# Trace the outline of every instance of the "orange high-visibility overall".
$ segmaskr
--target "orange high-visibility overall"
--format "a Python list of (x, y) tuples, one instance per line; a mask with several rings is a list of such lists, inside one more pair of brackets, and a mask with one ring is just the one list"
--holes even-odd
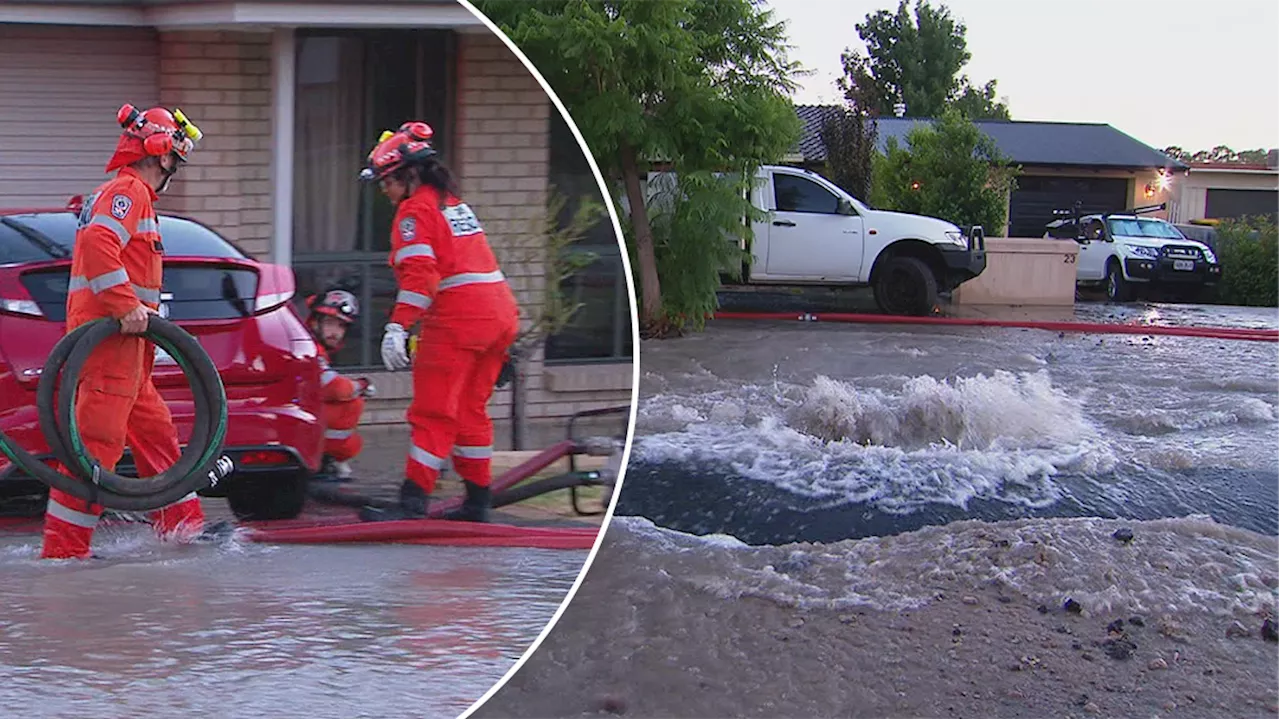
[[(98, 318), (126, 316), (140, 302), (153, 309), (159, 309), (163, 250), (154, 205), (157, 194), (136, 172), (126, 166), (85, 201), (74, 245), (67, 308), (67, 332)], [(139, 476), (152, 476), (172, 466), (180, 456), (178, 436), (168, 408), (151, 381), (155, 345), (139, 336), (114, 335), (98, 346), (85, 364), (77, 388), (75, 419), (86, 449), (104, 468), (113, 470), (129, 444)], [(42, 557), (49, 558), (82, 558), (89, 555), (92, 536), (103, 509), (51, 488), (44, 524)], [(150, 515), (158, 534), (197, 535), (203, 528), (203, 514), (197, 494), (193, 493)]]
[(342, 375), (331, 367), (327, 351), (323, 346), (317, 345), (320, 353), (323, 410), (325, 422), (324, 453), (339, 462), (349, 461), (359, 453), (363, 446), (363, 439), (356, 430), (364, 408), (364, 400), (360, 393), (361, 388), (357, 383)]
[(390, 259), (399, 287), (390, 320), (407, 329), (420, 320), (421, 324), (413, 367), (413, 398), (406, 417), (412, 429), (412, 443), (406, 463), (406, 477), (430, 493), (451, 455), (454, 470), (465, 481), (480, 487), (490, 486), (493, 428), (487, 409), (498, 376), (519, 330), (518, 305), (473, 211), (456, 197), (443, 197), (433, 188), (425, 185), (399, 204), (393, 225)]

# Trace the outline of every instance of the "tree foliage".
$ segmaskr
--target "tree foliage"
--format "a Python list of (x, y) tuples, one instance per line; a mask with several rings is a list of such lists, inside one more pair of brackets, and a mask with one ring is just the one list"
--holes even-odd
[(1278, 289), (1280, 285), (1280, 252), (1278, 248), (1277, 223), (1266, 216), (1232, 220), (1224, 220), (1216, 228), (1217, 237), (1215, 243), (1219, 261), (1222, 265), (1222, 279), (1216, 290), (1216, 301), (1226, 304), (1249, 306), (1274, 307), (1279, 306)]
[(1194, 152), (1189, 152), (1178, 146), (1169, 146), (1162, 151), (1172, 158), (1183, 162), (1245, 164), (1261, 165), (1274, 164), (1277, 150), (1256, 149), (1237, 152), (1225, 145), (1220, 145), (1210, 150), (1202, 150)]
[(971, 58), (965, 37), (967, 26), (953, 18), (945, 5), (933, 6), (926, 0), (916, 0), (913, 16), (910, 0), (901, 0), (896, 12), (881, 10), (869, 15), (855, 27), (866, 48), (866, 56), (849, 49), (840, 55), (845, 74), (837, 83), (851, 101), (859, 97), (870, 97), (878, 114), (892, 114), (895, 103), (903, 102), (912, 117), (938, 117), (945, 109), (953, 108), (969, 119), (1010, 119), (1008, 108), (996, 96), (996, 80), (976, 88), (961, 71)]
[(864, 201), (870, 201), (873, 179), (873, 158), (876, 154), (878, 132), (873, 116), (856, 106), (841, 108), (830, 108), (826, 110), (821, 132), (821, 139), (826, 150), (828, 171), (826, 176), (851, 195)]
[(960, 226), (981, 225), (989, 236), (1002, 236), (1006, 224), (1008, 195), (1014, 188), (1017, 171), (999, 151), (993, 140), (955, 110), (948, 110), (934, 124), (920, 123), (907, 134), (905, 147), (900, 146), (896, 138), (888, 137), (885, 154), (874, 157), (872, 204), (880, 208), (941, 218)]
[(578, 272), (596, 261), (598, 257), (595, 253), (581, 249), (580, 243), (605, 213), (604, 207), (598, 202), (580, 197), (570, 212), (570, 199), (554, 188), (549, 194), (545, 213), (532, 222), (528, 232), (516, 234), (510, 243), (494, 249), (502, 265), (542, 266), (542, 304), (520, 307), (522, 329), (513, 344), (512, 353), (523, 357), (531, 354), (547, 337), (558, 333), (571, 323), (582, 306), (563, 291), (564, 284)]
[[(679, 303), (669, 302), (670, 321), (675, 329), (701, 330), (717, 305), (715, 292), (705, 292), (708, 277), (719, 278), (721, 272), (740, 279), (743, 264), (750, 259), (749, 253), (739, 248), (739, 241), (747, 237), (746, 219), (763, 220), (766, 214), (742, 201), (753, 175), (695, 171), (661, 175), (652, 183), (649, 207), (658, 259), (658, 271), (663, 280), (664, 295), (680, 299)], [(689, 242), (690, 237), (699, 237), (700, 241)]]
[[(798, 66), (787, 60), (784, 27), (756, 0), (482, 0), (475, 3), (534, 62), (570, 112), (603, 172), (620, 187), (629, 208), (627, 233), (641, 295), (641, 325), (646, 336), (663, 335), (679, 326), (677, 319), (713, 302), (719, 278), (713, 271), (664, 293), (661, 267), (670, 265), (659, 256), (663, 251), (693, 256), (701, 249), (714, 253), (725, 228), (712, 227), (668, 238), (661, 247), (656, 243), (642, 182), (654, 159), (666, 160), (679, 174), (715, 170), (747, 174), (759, 165), (780, 158), (799, 136), (800, 123), (788, 98)], [(715, 218), (745, 212), (745, 199), (733, 195), (734, 213), (713, 212)]]

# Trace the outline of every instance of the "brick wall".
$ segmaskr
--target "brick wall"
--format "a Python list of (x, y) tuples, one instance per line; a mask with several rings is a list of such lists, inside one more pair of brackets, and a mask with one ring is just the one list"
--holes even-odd
[[(490, 35), (461, 35), (458, 42), (455, 164), (464, 197), (478, 215), (522, 306), (525, 327), (541, 306), (545, 272), (545, 243), (543, 229), (548, 194), (550, 113), (555, 111), (546, 94), (525, 67), (497, 38)], [(540, 349), (524, 366), (525, 416), (530, 424), (562, 426), (564, 419), (577, 411), (630, 404), (632, 366), (598, 365), (544, 368)], [(369, 403), (365, 423), (401, 423), (410, 392), (410, 377), (404, 374), (374, 376), (382, 398)], [(509, 389), (496, 391), (489, 411), (499, 425), (500, 444), (511, 401)], [(532, 444), (541, 435), (536, 429), (527, 433)]]
[[(497, 38), (487, 35), (459, 35), (455, 149), (463, 195), (486, 227), (486, 232), (521, 305), (524, 330), (541, 303), (545, 267), (539, 228), (547, 201), (549, 161), (549, 102), (545, 93), (524, 66)], [(529, 416), (543, 410), (539, 398), (541, 386), (541, 354), (524, 364)], [(504, 408), (510, 405), (509, 392), (500, 390), (494, 401)]]
[[(180, 108), (206, 133), (197, 155), (161, 201), (161, 210), (190, 215), (211, 225), (261, 260), (268, 256), (271, 236), (270, 158), (271, 102), (270, 36), (263, 32), (161, 32), (161, 103)], [(542, 302), (545, 254), (542, 231), (548, 192), (550, 100), (521, 62), (496, 38), (489, 35), (459, 35), (455, 162), (464, 197), (480, 218), (526, 315), (537, 312)], [(563, 418), (585, 409), (628, 404), (631, 396), (631, 365), (543, 368), (541, 350), (524, 365), (525, 415), (530, 423), (563, 424)], [(367, 405), (365, 424), (401, 424), (412, 388), (410, 373), (373, 374), (380, 396)], [(510, 390), (496, 391), (490, 411), (500, 425), (510, 413)]]
[(160, 210), (185, 214), (207, 223), (257, 257), (268, 255), (271, 235), (270, 130), (271, 79), (269, 34), (240, 32), (160, 32), (160, 99), (163, 106), (180, 108), (205, 134), (193, 157), (158, 204)]

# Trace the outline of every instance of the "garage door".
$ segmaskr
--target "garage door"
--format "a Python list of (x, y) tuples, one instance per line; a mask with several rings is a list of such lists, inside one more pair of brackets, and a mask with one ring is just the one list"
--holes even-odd
[(1206, 218), (1236, 218), (1246, 216), (1268, 216), (1274, 220), (1277, 216), (1277, 204), (1280, 199), (1280, 193), (1273, 190), (1208, 189), (1206, 200)]
[(56, 27), (0, 24), (0, 161), (0, 207), (63, 206), (71, 195), (87, 193), (108, 177), (102, 172), (121, 132), (114, 116), (124, 102), (144, 107), (158, 103), (158, 41), (153, 29)]
[(1129, 180), (1122, 178), (1085, 178), (1025, 176), (1017, 178), (1018, 187), (1012, 194), (1010, 204), (1010, 237), (1042, 237), (1045, 231), (1045, 225), (1054, 220), (1053, 211), (1057, 209), (1071, 209), (1076, 201), (1081, 201), (1083, 213), (1118, 211), (1129, 207)]

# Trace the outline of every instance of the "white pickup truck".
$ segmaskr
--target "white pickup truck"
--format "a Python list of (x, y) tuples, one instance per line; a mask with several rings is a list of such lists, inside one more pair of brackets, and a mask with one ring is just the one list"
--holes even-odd
[(1190, 239), (1174, 225), (1162, 219), (1141, 215), (1166, 209), (1165, 203), (1119, 212), (1082, 215), (1079, 206), (1066, 210), (1056, 210), (1054, 214), (1064, 218), (1047, 224), (1045, 238), (1074, 240), (1080, 245), (1077, 260), (1077, 285), (1082, 287), (1104, 286), (1109, 301), (1127, 302), (1143, 291), (1153, 289), (1172, 290), (1184, 300), (1197, 301), (1222, 278), (1222, 268), (1213, 250), (1205, 243)]
[[(934, 312), (940, 292), (948, 292), (981, 274), (986, 266), (985, 238), (981, 226), (965, 230), (937, 218), (871, 209), (822, 176), (801, 168), (767, 165), (758, 169), (750, 199), (753, 206), (769, 213), (766, 220), (751, 223), (753, 240), (733, 238), (741, 250), (750, 250), (751, 261), (742, 268), (742, 280), (749, 284), (871, 286), (880, 310), (894, 315), (924, 315)], [(657, 173), (649, 178), (653, 188)]]

